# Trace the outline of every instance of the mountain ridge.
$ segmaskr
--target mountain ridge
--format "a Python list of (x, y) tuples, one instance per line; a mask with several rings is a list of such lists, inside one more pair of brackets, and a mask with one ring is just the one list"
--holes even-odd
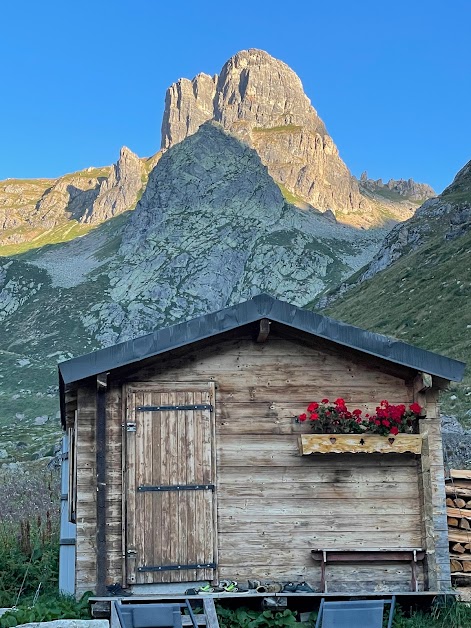
[(322, 211), (329, 210), (346, 221), (358, 224), (374, 224), (371, 215), (374, 210), (367, 198), (361, 195), (359, 185), (339, 156), (338, 150), (313, 106), (304, 92), (301, 81), (291, 68), (262, 50), (250, 49), (239, 52), (227, 61), (215, 78), (201, 73), (191, 81), (182, 78), (167, 89), (162, 127), (162, 148), (166, 149), (192, 134), (204, 121), (213, 120), (222, 124), (223, 128), (240, 138), (257, 151), (273, 179), (286, 188), (290, 193)]
[(437, 198), (427, 200), (410, 220), (397, 225), (390, 231), (373, 260), (334, 290), (315, 300), (314, 304), (331, 316), (380, 333), (392, 334), (401, 339), (467, 362), (468, 367), (462, 384), (452, 385), (451, 390), (442, 397), (445, 413), (459, 417), (465, 426), (471, 427), (471, 186), (471, 162), (468, 162), (457, 174), (453, 181)]
[(301, 210), (287, 203), (255, 151), (227, 132), (218, 123), (204, 123), (198, 132), (166, 151), (151, 172), (148, 183), (136, 208), (102, 223), (80, 238), (0, 260), (0, 402), (1, 442), (5, 463), (45, 456), (59, 430), (54, 418), (57, 408), (56, 361), (84, 353), (225, 307), (264, 291), (303, 306), (326, 286), (333, 286), (373, 256), (384, 232), (359, 230), (346, 225), (340, 225), (313, 210)]

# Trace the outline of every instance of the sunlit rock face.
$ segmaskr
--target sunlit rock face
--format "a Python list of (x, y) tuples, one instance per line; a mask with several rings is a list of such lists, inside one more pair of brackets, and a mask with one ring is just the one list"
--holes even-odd
[(261, 50), (249, 49), (238, 53), (229, 59), (218, 75), (212, 78), (201, 73), (192, 80), (180, 79), (168, 89), (162, 127), (162, 148), (166, 149), (194, 133), (204, 121), (214, 120), (222, 124), (223, 128), (240, 138), (255, 149), (272, 177), (294, 194), (322, 211), (329, 209), (341, 215), (369, 212), (369, 201), (360, 194), (359, 185), (342, 160), (332, 139), (327, 133), (325, 126), (304, 92), (301, 81), (294, 71), (285, 64)]

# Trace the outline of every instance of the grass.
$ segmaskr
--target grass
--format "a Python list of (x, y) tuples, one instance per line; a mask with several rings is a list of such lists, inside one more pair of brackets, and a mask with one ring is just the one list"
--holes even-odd
[[(423, 348), (438, 352), (459, 360), (471, 362), (471, 231), (455, 240), (448, 241), (439, 235), (434, 235), (425, 245), (403, 256), (390, 267), (354, 288), (325, 311), (327, 315), (358, 326), (392, 336)], [(442, 411), (454, 414), (465, 424), (471, 424), (469, 413), (471, 402), (471, 374), (469, 366), (462, 384), (454, 384), (451, 390), (443, 396)]]
[(298, 132), (302, 130), (302, 127), (297, 125), (291, 124), (283, 125), (271, 127), (255, 127), (251, 130), (257, 133), (275, 133), (294, 132)]
[(158, 151), (158, 152), (151, 156), (147, 158), (143, 158), (141, 161), (143, 162), (147, 176), (148, 176), (160, 159), (162, 155), (162, 151)]
[(102, 167), (93, 167), (72, 173), (68, 173), (58, 178), (65, 180), (72, 179), (77, 177), (88, 178), (107, 178), (111, 172), (112, 166), (106, 166)]
[(0, 502), (2, 506), (0, 513), (0, 607), (10, 607), (21, 602), (30, 603), (39, 586), (45, 595), (57, 595), (58, 578), (60, 490), (58, 471), (48, 471), (43, 466), (33, 472), (7, 472), (0, 475)]
[(306, 201), (300, 197), (296, 195), (286, 188), (282, 183), (276, 182), (285, 200), (289, 203), (293, 205), (306, 204)]
[(0, 628), (12, 628), (20, 625), (41, 622), (47, 622), (62, 619), (79, 619), (90, 620), (91, 618), (89, 609), (88, 598), (90, 594), (85, 594), (78, 602), (74, 597), (70, 596), (61, 595), (56, 592), (55, 594), (42, 595), (36, 603), (25, 603), (6, 613), (0, 617)]
[[(26, 241), (16, 244), (12, 244), (0, 246), (0, 257), (4, 257), (17, 255), (52, 244), (56, 244), (72, 240), (87, 233), (96, 226), (93, 225), (83, 224), (75, 220), (74, 219), (50, 229), (38, 230), (37, 228), (31, 230), (32, 238)], [(17, 233), (25, 233), (25, 227), (21, 227)]]

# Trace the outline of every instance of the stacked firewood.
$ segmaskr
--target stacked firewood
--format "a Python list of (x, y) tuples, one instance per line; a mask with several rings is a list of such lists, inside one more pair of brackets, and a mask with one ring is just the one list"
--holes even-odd
[(448, 532), (450, 548), (450, 559), (451, 573), (457, 576), (466, 576), (471, 577), (471, 471), (465, 470), (450, 470), (450, 477), (446, 482), (446, 497)]

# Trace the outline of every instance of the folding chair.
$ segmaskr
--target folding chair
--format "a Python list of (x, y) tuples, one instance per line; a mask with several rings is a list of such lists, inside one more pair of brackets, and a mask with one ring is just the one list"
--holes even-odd
[(122, 628), (182, 628), (181, 604), (123, 604), (119, 601), (115, 601), (115, 606)]
[(316, 623), (316, 628), (382, 628), (384, 609), (385, 604), (391, 604), (390, 608), (388, 624), (388, 628), (392, 628), (392, 624), (395, 607), (395, 596), (388, 600), (387, 599), (367, 600), (343, 601), (326, 602), (323, 597), (322, 599)]

